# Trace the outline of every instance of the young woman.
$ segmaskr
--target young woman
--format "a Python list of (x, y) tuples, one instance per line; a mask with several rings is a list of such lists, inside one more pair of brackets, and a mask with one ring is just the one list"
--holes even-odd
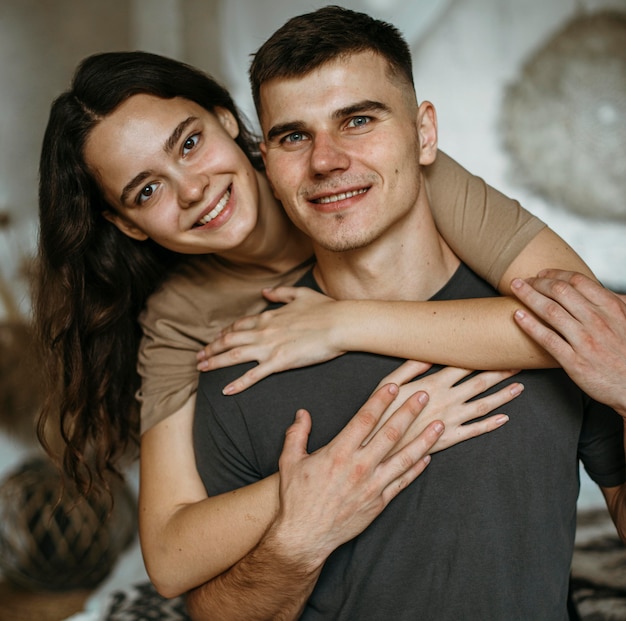
[[(191, 431), (197, 377), (196, 352), (238, 317), (263, 310), (262, 288), (293, 284), (311, 265), (311, 244), (287, 219), (264, 177), (254, 138), (247, 129), (227, 92), (204, 74), (179, 62), (137, 51), (90, 56), (78, 68), (71, 88), (54, 102), (43, 143), (40, 170), (40, 272), (35, 302), (36, 319), (45, 348), (51, 390), (40, 421), (40, 433), (57, 412), (63, 441), (65, 468), (83, 489), (106, 481), (139, 433), (135, 391), (141, 405), (140, 533), (147, 570), (160, 592), (172, 597), (217, 575), (253, 547), (275, 514), (278, 503), (277, 475), (230, 494), (208, 499), (195, 468)], [(351, 347), (463, 367), (500, 369), (549, 365), (552, 361), (517, 328), (510, 318), (517, 303), (507, 299), (476, 300), (473, 310), (450, 303), (365, 303), (359, 308), (359, 329), (354, 330), (351, 306), (318, 297), (315, 305), (334, 304), (348, 320), (330, 332), (321, 359)], [(546, 265), (588, 272), (578, 257), (553, 233), (526, 212), (442, 155), (425, 174), (433, 211), (444, 236), (462, 259), (506, 294), (512, 276), (530, 276)], [(465, 436), (449, 438), (447, 445), (498, 426), (494, 417), (469, 429), (461, 424), (478, 416), (481, 404), (490, 410), (513, 397), (509, 388), (498, 391), (498, 401), (464, 403), (511, 373), (482, 374), (475, 383), (452, 388), (468, 371), (446, 370), (411, 388), (429, 391), (428, 412)], [(311, 362), (295, 353), (273, 362), (273, 355), (243, 354), (269, 362), (263, 372)], [(303, 328), (315, 327), (321, 313), (312, 311)], [(223, 339), (215, 351), (230, 347)], [(135, 367), (138, 353), (141, 387)], [(345, 330), (348, 340), (333, 337)], [(292, 296), (289, 289), (273, 296)]]

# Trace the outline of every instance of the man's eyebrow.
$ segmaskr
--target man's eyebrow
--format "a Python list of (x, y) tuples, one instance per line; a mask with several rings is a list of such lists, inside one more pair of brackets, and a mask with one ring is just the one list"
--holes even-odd
[[(166, 140), (163, 146), (164, 151), (169, 154), (173, 150), (186, 128), (198, 118), (194, 116), (189, 116), (178, 124), (170, 135)], [(151, 173), (147, 171), (143, 171), (135, 176), (131, 181), (125, 185), (120, 196), (121, 204), (125, 205), (129, 195), (132, 191), (148, 177), (149, 177)]]
[(331, 115), (333, 119), (338, 120), (361, 113), (370, 112), (391, 112), (389, 106), (381, 102), (370, 100), (363, 100), (336, 110)]
[(297, 132), (303, 132), (305, 128), (305, 123), (301, 121), (294, 121), (275, 125), (267, 131), (267, 141), (269, 142), (274, 140), (278, 136), (286, 133)]

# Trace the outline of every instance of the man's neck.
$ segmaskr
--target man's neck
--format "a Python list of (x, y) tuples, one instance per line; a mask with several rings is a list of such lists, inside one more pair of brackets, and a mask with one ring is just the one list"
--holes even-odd
[(384, 237), (363, 248), (346, 252), (334, 252), (316, 247), (317, 264), (314, 270), (316, 280), (324, 292), (335, 299), (427, 300), (439, 291), (448, 281), (459, 266), (459, 260), (436, 229), (429, 207), (397, 229), (387, 232)]

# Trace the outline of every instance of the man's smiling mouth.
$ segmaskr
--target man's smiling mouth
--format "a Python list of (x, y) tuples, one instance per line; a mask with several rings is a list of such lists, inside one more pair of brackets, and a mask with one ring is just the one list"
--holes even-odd
[(223, 210), (227, 204), (230, 199), (231, 193), (231, 188), (229, 187), (220, 200), (216, 206), (207, 214), (198, 220), (194, 226), (198, 227), (207, 224), (218, 216)]
[(323, 197), (318, 199), (314, 199), (312, 202), (319, 204), (326, 204), (333, 203), (338, 201), (347, 199), (367, 192), (369, 188), (364, 188), (357, 190), (344, 192), (337, 194)]

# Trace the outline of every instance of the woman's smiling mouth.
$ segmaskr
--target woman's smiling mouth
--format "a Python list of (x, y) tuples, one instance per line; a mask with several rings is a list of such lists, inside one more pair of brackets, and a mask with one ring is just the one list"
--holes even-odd
[(216, 206), (207, 214), (198, 220), (194, 226), (195, 227), (203, 226), (207, 224), (217, 217), (223, 210), (228, 203), (230, 199), (231, 193), (231, 187), (229, 187), (224, 194)]

